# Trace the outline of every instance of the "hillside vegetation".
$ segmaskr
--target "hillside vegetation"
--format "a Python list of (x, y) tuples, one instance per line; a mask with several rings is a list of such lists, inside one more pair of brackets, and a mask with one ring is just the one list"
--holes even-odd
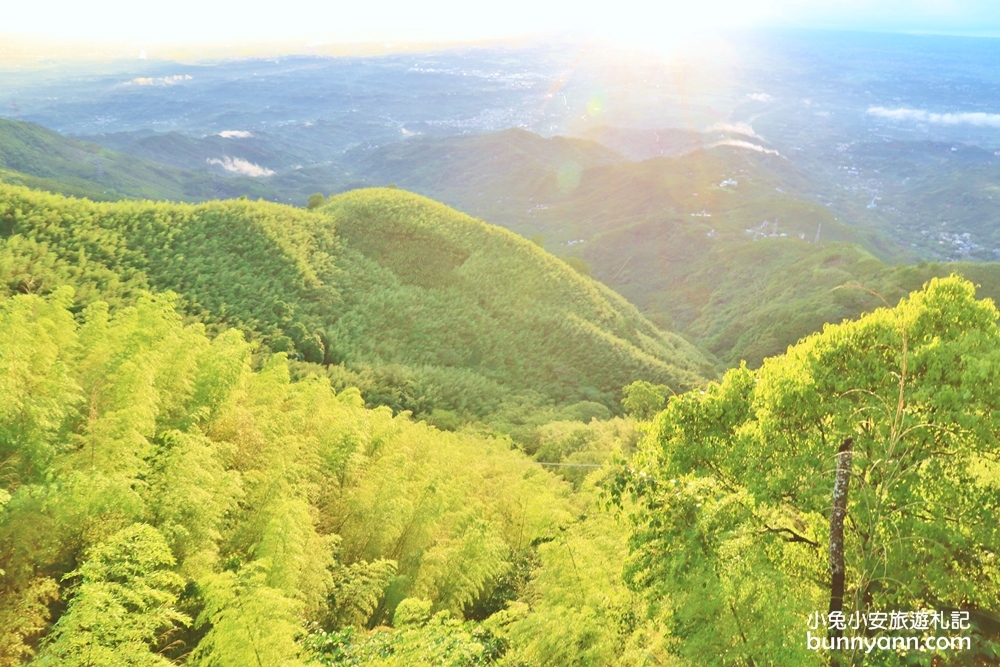
[[(956, 265), (887, 266), (852, 243), (813, 243), (794, 237), (742, 238), (737, 212), (703, 235), (705, 219), (645, 222), (595, 233), (593, 239), (632, 239), (647, 253), (616, 273), (648, 282), (664, 300), (646, 302), (662, 323), (679, 323), (725, 360), (776, 353), (755, 370), (745, 365), (706, 385), (713, 368), (689, 342), (656, 328), (622, 297), (530, 241), (422, 197), (393, 188), (356, 190), (299, 208), (243, 199), (191, 205), (144, 201), (92, 202), (0, 183), (0, 542), (0, 666), (265, 665), (351, 667), (503, 667), (776, 664), (833, 665), (838, 655), (802, 647), (803, 620), (815, 610), (933, 609), (969, 613), (969, 652), (882, 652), (853, 662), (884, 666), (988, 664), (999, 652), (997, 566), (983, 555), (996, 552), (998, 357), (997, 310), (959, 276), (932, 281), (897, 305), (836, 326), (822, 322), (872, 309), (904, 289)], [(841, 590), (829, 576), (831, 459), (851, 446), (857, 480), (844, 497)], [(703, 264), (654, 262), (663, 247), (641, 235), (650, 229)], [(1000, 287), (993, 265), (961, 265), (991, 293)], [(719, 186), (711, 196), (737, 210), (756, 201)], [(665, 197), (690, 185), (690, 173), (655, 195)], [(825, 329), (786, 349), (798, 330)]]
[[(0, 171), (4, 181), (96, 199), (149, 196), (197, 200), (237, 193), (302, 200), (322, 182), (335, 191), (347, 182), (394, 183), (443, 200), (529, 237), (625, 297), (662, 330), (680, 333), (723, 368), (746, 360), (752, 367), (825, 324), (859, 316), (882, 304), (875, 292), (892, 303), (933, 277), (957, 272), (982, 286), (983, 295), (999, 298), (1000, 264), (963, 262), (892, 265), (886, 259), (904, 252), (881, 237), (843, 223), (815, 201), (808, 184), (783, 157), (727, 145), (709, 147), (707, 134), (676, 155), (633, 162), (591, 140), (543, 137), (518, 129), (478, 135), (413, 137), (369, 150), (356, 149), (338, 158), (342, 164), (287, 170), (263, 179), (218, 176), (207, 171), (187, 172), (69, 139), (28, 122), (0, 121), (0, 165), (31, 172)], [(483, 328), (459, 340), (422, 339), (419, 365), (392, 350), (412, 348), (414, 334), (375, 345), (370, 334), (363, 350), (351, 350), (363, 325), (357, 322), (331, 355), (327, 316), (310, 312), (316, 306), (273, 294), (249, 313), (217, 310), (227, 299), (198, 292), (204, 319), (260, 332), (273, 350), (296, 350), (296, 357), (315, 362), (344, 362), (352, 371), (334, 375), (337, 386), (362, 385), (375, 402), (428, 415), (436, 408), (460, 413), (494, 411), (503, 388), (479, 379), (497, 380), (496, 373), (478, 371), (459, 380), (456, 370), (471, 365), (518, 365), (500, 355), (483, 361)], [(215, 136), (194, 140), (167, 133), (137, 136), (148, 156), (167, 160), (175, 149), (192, 165), (226, 151), (271, 165), (289, 161), (267, 152), (260, 138), (233, 140)], [(605, 128), (592, 137), (613, 145), (676, 140), (678, 133), (626, 132)], [(407, 284), (384, 288), (411, 300), (390, 307), (398, 315), (431, 295), (443, 296), (442, 284)], [(615, 402), (597, 394), (615, 390), (608, 385), (574, 395), (611, 406)], [(148, 284), (159, 289), (176, 289), (177, 267)], [(442, 377), (430, 368), (449, 368), (448, 385), (464, 388), (436, 398)], [(352, 249), (341, 244), (337, 260), (364, 271)], [(295, 303), (295, 327), (279, 302)], [(569, 367), (564, 362), (545, 363), (564, 377)], [(511, 368), (523, 385), (530, 370)], [(532, 389), (565, 397), (564, 390), (539, 388)], [(415, 242), (403, 253), (428, 251)], [(391, 269), (379, 279), (395, 280), (401, 277)], [(260, 276), (242, 276), (238, 280), (251, 285)], [(371, 261), (373, 250), (361, 250)]]
[[(493, 663), (511, 644), (498, 635), (517, 634), (520, 644), (548, 640), (543, 630), (513, 617), (491, 627), (463, 619), (483, 619), (525, 594), (531, 572), (546, 561), (555, 576), (568, 571), (568, 557), (545, 548), (587, 505), (562, 482), (528, 463), (507, 441), (478, 435), (443, 433), (382, 408), (366, 410), (356, 388), (338, 393), (319, 375), (292, 383), (284, 353), (269, 358), (258, 373), (251, 370), (252, 346), (234, 329), (209, 340), (201, 323), (184, 326), (169, 297), (144, 295), (113, 313), (100, 301), (74, 316), (72, 289), (63, 286), (45, 298), (30, 294), (0, 298), (0, 458), (3, 462), (0, 522), (0, 665), (77, 666), (198, 664), (215, 666), (341, 664), (346, 650), (400, 665)], [(392, 621), (403, 633), (372, 635), (367, 650), (351, 637)], [(593, 557), (580, 553), (581, 565), (589, 565)]]
[(824, 325), (858, 317), (888, 302), (893, 303), (934, 277), (945, 277), (955, 272), (976, 283), (982, 296), (1000, 300), (1000, 264), (968, 262), (888, 264), (853, 243), (810, 243), (797, 238), (765, 238), (741, 243), (712, 245), (693, 237), (688, 244), (677, 238), (615, 239), (613, 248), (625, 251), (636, 247), (635, 255), (623, 269), (615, 258), (585, 255), (592, 264), (594, 277), (605, 279), (619, 272), (612, 284), (659, 326), (682, 333), (731, 367), (745, 360), (754, 368), (765, 358), (783, 353), (788, 346)]
[[(755, 369), (732, 368), (720, 382), (673, 399), (634, 458), (619, 469), (611, 491), (633, 526), (625, 579), (660, 607), (677, 639), (676, 654), (684, 665), (774, 664), (779, 665), (994, 665), (1000, 648), (1000, 576), (994, 556), (1000, 545), (995, 515), (1000, 504), (1000, 465), (997, 460), (1000, 405), (1000, 333), (997, 308), (990, 300), (975, 300), (973, 284), (953, 276), (934, 280), (890, 309), (883, 307), (856, 321), (827, 326)], [(865, 620), (839, 631), (825, 621), (811, 632), (829, 647), (832, 637), (849, 640), (832, 651), (806, 642), (809, 614), (840, 611), (846, 617), (886, 610), (930, 610), (950, 619), (924, 631), (909, 619), (888, 634)], [(932, 634), (965, 637), (966, 645), (931, 651), (906, 641)], [(887, 636), (904, 638), (904, 646), (885, 650)], [(879, 636), (880, 650), (868, 649), (857, 640), (865, 638), (874, 646)], [(834, 515), (846, 522), (834, 530)]]
[(622, 298), (523, 239), (415, 195), (392, 189), (357, 191), (336, 197), (313, 212), (264, 202), (234, 201), (191, 205), (143, 202), (93, 203), (6, 185), (0, 187), (0, 228), (5, 289), (9, 292), (49, 292), (63, 284), (75, 286), (77, 309), (99, 299), (116, 306), (131, 303), (140, 290), (174, 291), (185, 314), (217, 331), (232, 326), (265, 346), (260, 352), (282, 351), (307, 364), (323, 365), (336, 386), (360, 386), (369, 403), (430, 415), (437, 408), (465, 420), (498, 412), (502, 405), (562, 406), (583, 402), (603, 405), (598, 414), (617, 409), (620, 388), (638, 378), (680, 389), (696, 384), (712, 370), (695, 348), (677, 336), (660, 332)]
[(219, 177), (212, 174), (180, 169), (154, 161), (116, 152), (95, 144), (69, 138), (36, 124), (0, 118), (0, 177), (5, 182), (103, 201), (110, 201), (126, 198), (142, 198), (193, 201), (248, 195), (256, 196), (265, 192), (252, 179)]
[[(1000, 264), (967, 262), (892, 264), (883, 259), (902, 252), (879, 237), (837, 220), (830, 210), (807, 197), (808, 185), (783, 157), (727, 145), (695, 149), (678, 156), (639, 161), (601, 160), (590, 143), (563, 144), (524, 132), (510, 132), (447, 138), (415, 138), (365, 154), (366, 164), (377, 173), (384, 157), (391, 168), (383, 176), (425, 193), (444, 198), (528, 236), (540, 238), (543, 245), (626, 297), (663, 330), (680, 332), (725, 367), (745, 360), (754, 367), (825, 324), (857, 317), (887, 302), (893, 303), (929, 280), (956, 272), (979, 284), (982, 295), (1000, 299)], [(520, 156), (545, 154), (526, 168)], [(577, 153), (588, 146), (589, 161)], [(636, 138), (650, 141), (650, 131)]]
[[(468, 429), (449, 434), (384, 408), (366, 409), (357, 389), (336, 390), (318, 373), (294, 382), (285, 352), (270, 356), (254, 371), (254, 346), (233, 328), (210, 339), (202, 323), (185, 324), (171, 296), (137, 293), (131, 305), (113, 308), (98, 300), (76, 313), (72, 288), (0, 298), (0, 461), (0, 665), (107, 667), (122, 665), (433, 667), (669, 664), (686, 667), (732, 663), (830, 665), (837, 656), (803, 647), (807, 617), (828, 604), (830, 457), (850, 439), (858, 481), (850, 486), (843, 546), (847, 567), (844, 609), (929, 609), (968, 612), (968, 651), (858, 653), (857, 665), (988, 664), (998, 654), (996, 564), (979, 556), (1000, 548), (993, 515), (1000, 504), (996, 450), (1000, 340), (995, 306), (974, 299), (972, 284), (953, 278), (932, 283), (897, 306), (810, 337), (756, 371), (735, 368), (719, 383), (672, 398), (651, 425), (629, 419), (551, 424), (543, 429), (538, 460), (620, 462), (609, 469), (572, 470), (567, 483), (536, 467), (506, 439)], [(608, 499), (629, 519), (621, 522), (607, 508)]]
[[(0, 338), (9, 342), (0, 348), (0, 665), (326, 665), (629, 664), (660, 642), (657, 621), (620, 625), (617, 618), (645, 619), (645, 602), (620, 579), (626, 534), (601, 505), (590, 471), (635, 446), (639, 431), (631, 418), (586, 422), (617, 407), (621, 378), (672, 382), (676, 390), (698, 382), (706, 361), (682, 340), (660, 333), (621, 298), (525, 240), (408, 193), (390, 190), (352, 192), (311, 211), (246, 200), (190, 205), (143, 202), (96, 203), (2, 185)], [(537, 429), (528, 459), (509, 438), (469, 428), (449, 434), (386, 408), (430, 409), (427, 421), (458, 428), (437, 405), (508, 420), (512, 414), (565, 419)], [(535, 461), (584, 463), (560, 478), (536, 468)], [(457, 335), (483, 359), (443, 358)], [(368, 360), (322, 366), (337, 354)], [(573, 641), (558, 639), (572, 618)]]

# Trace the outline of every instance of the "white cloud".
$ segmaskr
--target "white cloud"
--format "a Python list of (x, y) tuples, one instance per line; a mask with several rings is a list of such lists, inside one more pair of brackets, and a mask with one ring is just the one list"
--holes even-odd
[(760, 102), (770, 102), (773, 98), (769, 94), (765, 93), (753, 93), (746, 95), (749, 99)]
[(748, 123), (741, 122), (735, 123), (716, 123), (708, 128), (707, 132), (721, 132), (741, 135), (759, 139), (763, 139), (753, 129)]
[(218, 133), (218, 136), (224, 138), (235, 138), (239, 139), (246, 138), (251, 138), (255, 135), (247, 131), (235, 130), (226, 130)]
[(220, 166), (227, 171), (238, 174), (251, 177), (264, 177), (274, 175), (274, 171), (240, 158), (232, 158), (227, 156), (220, 159), (210, 158), (206, 160), (208, 164)]
[(936, 113), (920, 109), (902, 108), (891, 109), (883, 107), (871, 107), (866, 112), (870, 115), (895, 121), (905, 122), (904, 121), (945, 125), (970, 125), (984, 127), (1000, 128), (1000, 114), (976, 112)]
[(707, 147), (709, 149), (721, 146), (726, 146), (747, 149), (766, 154), (780, 156), (780, 153), (776, 150), (766, 148), (762, 146), (745, 141), (739, 140), (724, 140), (712, 144)]
[(187, 75), (175, 75), (156, 78), (146, 77), (138, 77), (133, 79), (126, 84), (162, 86), (175, 85), (183, 81), (191, 80), (193, 76)]

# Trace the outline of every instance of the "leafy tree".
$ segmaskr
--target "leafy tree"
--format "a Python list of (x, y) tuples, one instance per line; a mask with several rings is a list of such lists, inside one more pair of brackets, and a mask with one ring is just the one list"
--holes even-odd
[(34, 655), (34, 649), (27, 641), (46, 631), (50, 614), (48, 605), (58, 599), (59, 588), (56, 582), (50, 578), (38, 577), (27, 582), (22, 590), (18, 590), (6, 596), (0, 609), (0, 666), (11, 667), (22, 664), (24, 660)]
[(669, 387), (662, 385), (656, 385), (642, 380), (638, 380), (622, 388), (624, 396), (621, 402), (627, 414), (631, 415), (640, 420), (650, 420), (663, 409), (666, 404), (670, 391)]
[(583, 259), (576, 257), (569, 257), (564, 260), (569, 266), (582, 275), (590, 277), (592, 271), (591, 266)]
[[(994, 562), (981, 556), (1000, 549), (1000, 536), (992, 516), (998, 505), (996, 449), (1000, 340), (993, 303), (975, 300), (973, 285), (955, 277), (933, 281), (892, 309), (881, 309), (861, 320), (829, 327), (755, 370), (736, 368), (705, 391), (676, 397), (657, 420), (654, 435), (613, 489), (620, 503), (629, 495), (638, 503), (630, 513), (635, 525), (628, 576), (633, 585), (670, 606), (679, 654), (698, 664), (721, 664), (730, 659), (810, 664), (823, 657), (802, 647), (803, 620), (811, 612), (827, 609), (831, 598), (830, 509), (837, 452), (848, 438), (853, 442), (853, 466), (844, 527), (845, 611), (960, 609), (988, 618), (1000, 600), (1000, 580)], [(994, 654), (997, 639), (989, 622), (977, 624), (975, 652), (982, 657)], [(906, 656), (851, 657), (877, 664), (899, 664)]]
[[(0, 349), (0, 422), (6, 459), (0, 495), (0, 652), (5, 664), (20, 664), (41, 643), (38, 664), (166, 664), (171, 660), (206, 665), (300, 664), (310, 659), (309, 628), (334, 635), (391, 619), (399, 600), (417, 595), (429, 601), (434, 621), (395, 638), (400, 664), (436, 663), (451, 654), (461, 665), (501, 650), (478, 625), (467, 625), (460, 617), (476, 600), (495, 598), (521, 554), (554, 532), (571, 511), (567, 486), (534, 466), (504, 438), (468, 430), (443, 432), (385, 408), (367, 409), (357, 388), (335, 392), (327, 376), (311, 375), (293, 382), (285, 354), (271, 355), (256, 372), (252, 367), (253, 345), (232, 329), (210, 340), (202, 323), (184, 324), (172, 295), (138, 295), (134, 305), (117, 309), (96, 301), (74, 318), (66, 289), (50, 294), (0, 298), (0, 327), (12, 342)], [(366, 636), (365, 645), (383, 646), (377, 634)], [(49, 605), (59, 596), (68, 606)]]
[(117, 533), (94, 549), (81, 567), (66, 576), (81, 579), (73, 591), (68, 607), (55, 626), (33, 664), (40, 665), (96, 666), (131, 665), (141, 666), (170, 665), (167, 659), (151, 651), (152, 645), (166, 635), (173, 626), (187, 624), (189, 619), (174, 608), (183, 579), (169, 569), (175, 562), (163, 537), (151, 525), (135, 524)]
[(297, 612), (300, 605), (276, 588), (267, 585), (267, 562), (257, 561), (235, 573), (227, 571), (210, 577), (205, 583), (205, 609), (197, 620), (198, 624), (210, 628), (192, 655), (191, 663), (211, 667), (232, 667), (282, 665), (290, 667), (305, 664), (301, 659), (302, 648), (296, 641), (303, 634)]

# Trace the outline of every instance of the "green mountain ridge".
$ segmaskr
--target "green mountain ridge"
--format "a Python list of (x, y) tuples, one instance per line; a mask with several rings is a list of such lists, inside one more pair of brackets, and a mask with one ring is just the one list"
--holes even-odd
[(514, 128), (492, 133), (444, 137), (417, 136), (369, 150), (356, 148), (344, 157), (356, 175), (373, 184), (395, 184), (441, 201), (474, 215), (488, 217), (490, 221), (520, 230), (514, 224), (522, 213), (560, 189), (575, 188), (584, 170), (624, 161), (622, 155), (593, 141), (558, 136), (547, 138), (522, 129)]
[(483, 418), (519, 395), (532, 404), (567, 405), (583, 401), (616, 411), (621, 387), (639, 378), (681, 389), (698, 384), (714, 370), (694, 346), (677, 336), (660, 332), (621, 297), (509, 231), (486, 224), (419, 196), (393, 189), (355, 191), (335, 197), (314, 212), (265, 202), (233, 201), (196, 205), (141, 202), (95, 203), (4, 185), (0, 191), (0, 233), (4, 238), (4, 283), (9, 292), (48, 292), (65, 283), (77, 288), (79, 308), (98, 298), (115, 305), (129, 303), (144, 289), (177, 292), (186, 313), (217, 331), (234, 326), (272, 351), (285, 351), (321, 371), (324, 363), (335, 383), (360, 385), (370, 402), (430, 415), (435, 409), (455, 412), (466, 418)]
[[(32, 167), (31, 175), (4, 172), (7, 182), (103, 199), (177, 192), (186, 177), (202, 183), (186, 199), (215, 198), (203, 188), (245, 189), (274, 199), (292, 191), (300, 199), (320, 183), (370, 182), (399, 184), (529, 237), (539, 237), (545, 246), (625, 297), (662, 329), (680, 333), (725, 367), (745, 359), (753, 366), (827, 323), (855, 317), (882, 303), (864, 290), (874, 290), (891, 302), (932, 278), (956, 271), (982, 285), (985, 296), (1000, 297), (995, 288), (1000, 266), (994, 263), (888, 264), (899, 249), (872, 231), (846, 224), (809, 195), (811, 183), (782, 157), (724, 145), (633, 162), (591, 140), (541, 137), (523, 130), (448, 137), (418, 136), (369, 150), (354, 150), (345, 164), (356, 164), (348, 177), (341, 167), (314, 165), (259, 179), (184, 172), (81, 143), (29, 124), (5, 121), (0, 124), (0, 165)], [(310, 318), (307, 335), (282, 324), (268, 334), (279, 349), (290, 349), (308, 338), (321, 348), (324, 325)], [(603, 128), (592, 137), (628, 146), (654, 133)], [(145, 178), (144, 184), (103, 192), (93, 160), (103, 163), (105, 179)], [(253, 141), (207, 137), (198, 145), (243, 146), (255, 150)], [(411, 389), (394, 389), (381, 399), (397, 406), (413, 404), (397, 395), (412, 393)], [(408, 371), (393, 378), (392, 383), (420, 384)], [(166, 133), (140, 140), (176, 143), (177, 137)], [(344, 360), (324, 353), (309, 354), (312, 361)], [(444, 352), (430, 363), (452, 366)], [(466, 355), (461, 363), (481, 363), (480, 357)], [(685, 136), (669, 134), (662, 141), (682, 141)], [(129, 171), (132, 161), (149, 168)], [(835, 289), (854, 283), (862, 289)], [(45, 154), (63, 157), (47, 161)]]
[(98, 145), (70, 138), (36, 124), (0, 118), (0, 176), (7, 182), (58, 192), (72, 196), (83, 196), (96, 200), (110, 201), (126, 198), (138, 198), (194, 201), (265, 193), (251, 178), (221, 178), (208, 173), (198, 173), (106, 149)]
[[(680, 333), (728, 367), (745, 360), (753, 367), (825, 325), (857, 317), (882, 305), (881, 297), (893, 303), (931, 279), (957, 272), (981, 286), (982, 296), (1000, 300), (1000, 264), (983, 262), (890, 263), (900, 250), (875, 232), (838, 220), (828, 208), (809, 196), (811, 184), (782, 157), (727, 145), (689, 150), (675, 157), (656, 157), (636, 162), (620, 160), (585, 167), (560, 185), (558, 172), (550, 169), (517, 183), (501, 164), (491, 163), (494, 182), (505, 184), (473, 197), (458, 184), (470, 180), (450, 182), (446, 175), (465, 173), (458, 166), (472, 162), (475, 145), (492, 147), (500, 135), (452, 138), (450, 153), (437, 153), (431, 162), (410, 162), (411, 177), (406, 176), (407, 163), (401, 161), (393, 175), (399, 184), (449, 201), (468, 210), (484, 211), (483, 216), (527, 236), (541, 236), (547, 249), (564, 257), (584, 259), (594, 277), (624, 296), (662, 329)], [(441, 174), (439, 181), (426, 180), (426, 174)], [(625, 132), (621, 141), (636, 139)]]
[[(594, 276), (600, 279), (618, 271), (618, 290), (631, 299), (659, 326), (683, 333), (730, 368), (745, 359), (751, 367), (758, 367), (766, 357), (779, 355), (810, 332), (820, 331), (827, 323), (839, 323), (898, 300), (933, 278), (959, 274), (976, 284), (980, 296), (1000, 302), (1000, 263), (936, 262), (913, 264), (888, 264), (853, 243), (811, 243), (789, 238), (764, 238), (751, 243), (702, 248), (696, 266), (673, 259), (666, 260), (660, 246), (649, 244), (645, 257), (636, 257), (623, 268), (616, 262), (584, 255), (594, 266)], [(700, 252), (698, 243), (688, 246), (688, 252)]]

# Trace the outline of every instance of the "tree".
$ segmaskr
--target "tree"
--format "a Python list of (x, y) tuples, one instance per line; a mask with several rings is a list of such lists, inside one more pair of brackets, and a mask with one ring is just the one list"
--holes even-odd
[(326, 199), (322, 193), (315, 193), (310, 195), (307, 202), (307, 209), (311, 210), (317, 208), (321, 206), (325, 203)]
[(188, 624), (189, 618), (174, 608), (183, 579), (169, 569), (175, 563), (164, 538), (151, 525), (135, 524), (115, 534), (93, 550), (80, 569), (66, 576), (81, 579), (65, 612), (56, 624), (34, 664), (39, 666), (58, 665), (66, 667), (167, 666), (171, 662), (150, 650), (153, 643), (172, 627)]
[(646, 381), (638, 380), (622, 388), (624, 396), (621, 402), (627, 414), (631, 415), (640, 420), (650, 420), (663, 409), (671, 392), (670, 388), (665, 385), (655, 385)]
[[(635, 524), (628, 575), (632, 583), (671, 606), (681, 654), (703, 665), (722, 664), (719, 656), (787, 664), (813, 664), (821, 657), (800, 647), (806, 616), (836, 604), (843, 575), (843, 611), (965, 609), (975, 618), (989, 619), (1000, 604), (1000, 567), (985, 555), (1000, 551), (1000, 532), (993, 517), (1000, 506), (1000, 463), (996, 458), (1000, 394), (1000, 340), (996, 309), (990, 301), (976, 301), (972, 284), (953, 277), (933, 281), (892, 309), (880, 309), (856, 321), (828, 327), (753, 371), (743, 367), (728, 372), (721, 382), (674, 399), (656, 421), (655, 432), (628, 469), (621, 471), (612, 492), (624, 508), (628, 495), (637, 503), (629, 512)], [(839, 460), (844, 493), (843, 573), (834, 571), (838, 512), (831, 527), (830, 494)], [(998, 639), (985, 621), (976, 625), (974, 653), (992, 656)]]

